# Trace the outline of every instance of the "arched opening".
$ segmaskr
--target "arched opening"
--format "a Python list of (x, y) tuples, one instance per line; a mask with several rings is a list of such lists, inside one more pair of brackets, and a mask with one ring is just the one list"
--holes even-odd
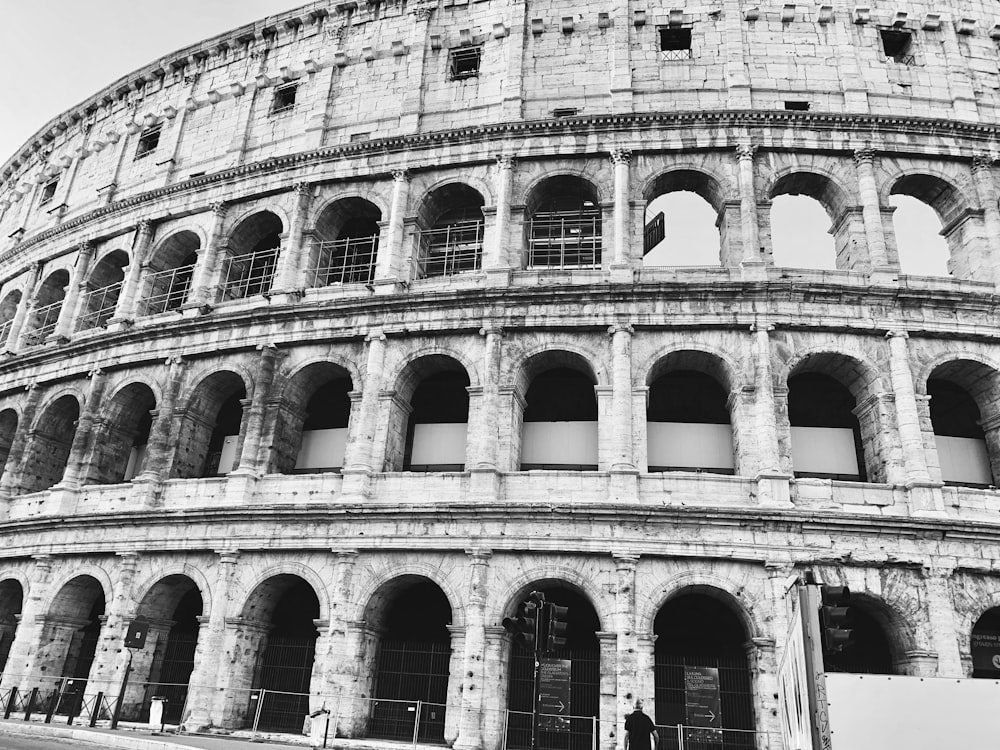
[[(685, 745), (703, 742), (722, 747), (753, 747), (755, 724), (752, 675), (747, 656), (748, 635), (742, 622), (732, 608), (715, 596), (702, 592), (693, 591), (680, 594), (664, 604), (654, 619), (654, 636), (655, 722), (668, 728), (661, 736), (677, 735), (676, 725), (684, 726)], [(691, 725), (702, 726), (690, 713), (696, 690), (700, 699), (707, 699), (717, 707), (717, 729), (693, 729)]]
[(993, 607), (985, 612), (977, 621), (972, 630), (970, 644), (973, 671), (972, 678), (991, 679), (996, 680), (1000, 679), (1000, 607)]
[(16, 632), (23, 604), (23, 589), (19, 582), (11, 578), (0, 582), (0, 675), (2, 675), (6, 667), (10, 651)]
[(8, 342), (13, 323), (22, 295), (19, 290), (15, 290), (6, 295), (0, 303), (0, 348)]
[[(647, 407), (647, 451), (649, 472), (680, 471), (692, 471), (731, 474), (735, 472), (733, 437), (726, 391), (715, 378), (705, 373), (685, 368), (681, 360), (690, 358), (669, 358), (649, 387)], [(670, 359), (677, 360), (679, 367), (675, 370)]]
[[(990, 279), (989, 272), (988, 250), (985, 244), (985, 230), (980, 219), (966, 213), (972, 204), (955, 186), (936, 176), (925, 174), (914, 174), (901, 177), (891, 187), (890, 196), (906, 196), (912, 200), (900, 203), (906, 210), (900, 220), (906, 218), (905, 214), (922, 204), (924, 208), (916, 210), (916, 226), (907, 227), (918, 235), (914, 238), (906, 232), (895, 237), (901, 264), (906, 259), (907, 265), (933, 263), (930, 269), (939, 271), (943, 248), (936, 238), (943, 234), (945, 270), (941, 275), (951, 275), (961, 279)], [(934, 212), (932, 217), (926, 208)]]
[(909, 195), (897, 194), (889, 196), (889, 202), (894, 208), (892, 216), (896, 247), (901, 273), (914, 275), (937, 276), (949, 276), (949, 250), (947, 241), (942, 235), (942, 226), (940, 218), (931, 206)]
[(826, 672), (838, 672), (858, 674), (894, 674), (892, 647), (881, 622), (885, 620), (875, 605), (857, 597), (852, 597), (849, 609), (849, 626), (852, 632), (853, 644), (845, 646), (840, 652), (824, 654), (824, 667)]
[(525, 398), (520, 467), (522, 471), (537, 469), (576, 470), (596, 470), (598, 466), (597, 435), (597, 405), (594, 379), (585, 363), (573, 355), (566, 357), (546, 357), (534, 367)]
[(193, 232), (185, 230), (171, 235), (152, 253), (144, 282), (144, 291), (140, 308), (140, 315), (153, 315), (178, 309), (187, 301), (189, 294), (200, 247), (200, 238)]
[(527, 230), (527, 269), (541, 268), (572, 269), (597, 268), (601, 267), (602, 239), (602, 220), (597, 190), (590, 182), (575, 176), (563, 175), (544, 179), (533, 191), (526, 204)]
[(197, 586), (187, 575), (175, 574), (161, 579), (150, 589), (137, 608), (137, 618), (144, 618), (149, 625), (145, 647), (133, 654), (131, 684), (123, 709), (123, 714), (137, 721), (148, 721), (151, 698), (159, 695), (167, 699), (162, 720), (167, 723), (179, 723), (187, 695), (189, 680), (194, 667), (199, 628), (199, 618), (204, 610), (202, 596)]
[(30, 318), (26, 326), (25, 343), (32, 345), (41, 343), (55, 331), (58, 321), (65, 293), (70, 281), (69, 272), (61, 269), (50, 274), (40, 286), (36, 295)]
[(825, 176), (810, 172), (796, 172), (782, 176), (776, 181), (770, 193), (772, 204), (770, 216), (771, 247), (774, 265), (806, 269), (851, 269), (867, 264), (867, 253), (857, 253), (851, 238), (860, 218), (852, 223), (847, 200), (842, 190)]
[(0, 412), (0, 478), (8, 471), (7, 463), (12, 445), (16, 434), (19, 421), (17, 413), (12, 409), (5, 409)]
[(795, 476), (855, 481), (868, 481), (859, 420), (854, 413), (856, 402), (851, 392), (834, 378), (818, 372), (804, 372), (788, 378), (788, 415), (791, 432), (792, 465)]
[[(555, 731), (555, 726), (544, 724), (539, 728), (538, 747), (565, 750), (588, 750), (594, 741), (595, 718), (600, 715), (600, 682), (601, 676), (600, 647), (597, 634), (601, 629), (599, 618), (590, 601), (573, 588), (557, 582), (539, 582), (525, 589), (524, 594), (509, 607), (513, 610), (534, 590), (544, 594), (546, 602), (567, 608), (566, 644), (554, 651), (551, 658), (568, 661), (570, 675), (569, 704), (564, 713), (570, 717), (569, 732)], [(507, 705), (508, 709), (507, 746), (513, 750), (528, 750), (531, 746), (531, 732), (534, 662), (533, 652), (517, 643), (511, 643), (509, 660)], [(597, 736), (605, 735), (606, 729)]]
[(114, 315), (125, 275), (124, 269), (129, 263), (129, 257), (124, 251), (115, 250), (100, 259), (91, 272), (86, 284), (86, 290), (83, 296), (80, 318), (77, 325), (77, 330), (84, 330), (106, 326), (110, 318)]
[(97, 427), (99, 439), (95, 440), (92, 457), (86, 469), (85, 483), (110, 484), (130, 481), (143, 469), (153, 418), (151, 413), (156, 407), (155, 397), (149, 386), (141, 383), (133, 383), (120, 390), (111, 400)]
[(261, 211), (243, 220), (230, 235), (223, 267), (220, 301), (244, 298), (257, 295), (267, 295), (270, 291), (277, 263), (283, 229), (283, 225), (279, 217), (268, 211)]
[(434, 582), (419, 576), (405, 576), (393, 580), (376, 593), (366, 611), (365, 620), (381, 631), (372, 672), (371, 693), (373, 700), (366, 733), (368, 737), (410, 741), (414, 738), (415, 702), (422, 702), (416, 736), (419, 742), (443, 743), (450, 670), (452, 609), (446, 596)]
[(230, 472), (238, 465), (239, 459), (238, 451), (246, 389), (242, 379), (232, 371), (215, 372), (203, 380), (196, 389), (185, 412), (171, 476), (183, 478), (221, 476)]
[(437, 188), (425, 198), (418, 214), (420, 230), (417, 272), (416, 278), (450, 276), (461, 272), (478, 270), (481, 266), (484, 231), (484, 218), (482, 210), (485, 203), (483, 196), (468, 185), (456, 183)]
[(308, 365), (293, 376), (286, 387), (278, 413), (275, 438), (272, 442), (271, 467), (279, 473), (315, 473), (339, 471), (343, 466), (351, 408), (352, 381), (346, 370), (332, 363), (322, 362)]
[[(258, 728), (264, 731), (300, 733), (309, 712), (309, 694), (318, 632), (316, 622), (320, 614), (319, 600), (315, 591), (307, 581), (296, 575), (282, 574), (270, 578), (259, 585), (251, 595), (243, 611), (243, 640), (247, 659), (235, 668), (233, 683), (236, 687), (268, 690), (259, 708)], [(244, 725), (252, 724), (256, 707), (252, 699), (248, 703), (246, 712), (238, 715)]]
[(468, 391), (469, 379), (464, 369), (437, 372), (422, 379), (416, 388), (410, 401), (411, 410), (407, 427), (403, 466), (404, 471), (428, 472), (435, 471), (463, 471), (465, 467), (469, 396)]
[(76, 714), (85, 692), (88, 678), (95, 657), (106, 602), (103, 586), (90, 575), (80, 575), (64, 584), (54, 599), (45, 618), (38, 641), (35, 663), (37, 672), (54, 681), (45, 688), (55, 688), (55, 680), (64, 679), (64, 693), (60, 708)]
[(32, 434), (30, 446), (26, 449), (21, 474), (21, 490), (26, 493), (44, 490), (56, 485), (62, 478), (67, 465), (79, 415), (79, 404), (74, 396), (64, 395), (48, 406), (37, 420)]
[(335, 201), (325, 208), (316, 221), (310, 268), (310, 288), (343, 283), (370, 283), (374, 277), (382, 215), (378, 207), (369, 201), (356, 197), (351, 197)]
[(647, 202), (644, 224), (643, 267), (718, 266), (721, 260), (725, 223), (719, 220), (719, 212), (724, 204), (721, 188), (715, 179), (704, 173), (692, 170), (677, 170), (663, 174), (649, 187), (644, 197)]

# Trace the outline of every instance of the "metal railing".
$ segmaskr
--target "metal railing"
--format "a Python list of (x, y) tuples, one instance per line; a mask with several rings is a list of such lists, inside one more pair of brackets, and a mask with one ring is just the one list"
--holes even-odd
[(738, 729), (694, 727), (683, 725), (666, 725), (657, 727), (659, 740), (655, 750), (754, 750), (767, 744), (759, 741), (759, 737), (766, 737), (767, 733), (758, 732), (754, 730)]
[[(537, 748), (541, 750), (597, 750), (599, 729), (599, 719), (593, 716), (556, 715), (540, 713)], [(526, 750), (531, 747), (531, 731), (532, 713), (507, 710), (503, 730), (503, 750)]]
[(371, 283), (374, 277), (378, 245), (378, 235), (360, 238), (349, 238), (333, 241), (321, 241), (315, 243), (317, 265), (310, 270), (309, 286), (313, 288), (346, 283)]
[(245, 298), (257, 295), (266, 294), (270, 291), (276, 269), (277, 260), (280, 248), (274, 248), (237, 256), (227, 257), (224, 262), (223, 271), (223, 281), (219, 294), (219, 301)]
[(543, 214), (539, 213), (531, 219), (529, 230), (528, 268), (591, 269), (600, 267), (602, 245), (600, 216), (586, 215)]
[(33, 310), (32, 315), (33, 328), (25, 336), (25, 342), (30, 345), (40, 344), (55, 331), (62, 306), (63, 299)]
[(0, 325), (0, 346), (6, 344), (10, 336), (10, 333), (12, 328), (13, 320), (8, 320)]
[(476, 271), (481, 267), (483, 246), (484, 228), (482, 221), (471, 221), (453, 224), (442, 228), (422, 231), (419, 238), (419, 249), (414, 278), (445, 277), (468, 271)]
[(106, 326), (108, 321), (114, 314), (123, 284), (122, 282), (118, 282), (89, 292), (84, 297), (83, 306), (84, 312), (81, 316), (79, 323), (80, 330), (102, 327)]
[(141, 302), (140, 315), (153, 315), (180, 308), (186, 300), (191, 287), (195, 265), (191, 264), (150, 274), (147, 278), (147, 293)]

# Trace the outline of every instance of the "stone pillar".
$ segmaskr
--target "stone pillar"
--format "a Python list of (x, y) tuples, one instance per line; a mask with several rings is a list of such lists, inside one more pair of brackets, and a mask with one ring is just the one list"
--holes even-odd
[[(636, 668), (635, 681), (630, 690), (620, 697), (620, 701), (634, 700), (641, 697), (646, 703), (647, 712), (656, 723), (658, 721), (655, 713), (655, 643), (657, 636), (651, 633), (636, 634), (636, 654), (635, 658)], [(619, 726), (616, 731), (623, 731), (623, 727)], [(661, 723), (665, 720), (661, 717), (659, 721)], [(620, 741), (616, 746), (620, 747), (622, 743)]]
[(95, 653), (95, 658), (90, 671), (88, 685), (88, 692), (104, 691), (108, 695), (118, 696), (128, 661), (129, 653), (123, 643), (127, 628), (128, 615), (136, 608), (133, 599), (133, 584), (138, 565), (138, 555), (133, 552), (118, 553), (118, 565), (109, 600), (106, 604), (104, 614), (106, 618), (101, 629)]
[(221, 201), (211, 204), (212, 222), (206, 247), (199, 252), (192, 277), (190, 294), (181, 309), (192, 309), (212, 305), (215, 301), (216, 286), (221, 265), (220, 249), (223, 243), (222, 233), (227, 211), (227, 204)]
[(132, 252), (127, 270), (117, 302), (114, 316), (109, 320), (109, 324), (113, 325), (117, 323), (131, 323), (135, 316), (136, 299), (142, 271), (145, 267), (146, 259), (152, 242), (153, 232), (153, 223), (147, 219), (143, 219), (138, 223), (132, 245)]
[(8, 333), (8, 336), (3, 348), (4, 352), (16, 353), (22, 344), (20, 340), (25, 320), (29, 311), (33, 306), (34, 293), (40, 274), (42, 266), (38, 261), (31, 264), (26, 282)]
[(860, 198), (862, 205), (862, 215), (867, 244), (869, 261), (873, 270), (884, 269), (888, 264), (888, 258), (877, 185), (874, 172), (874, 150), (869, 148), (855, 150), (854, 155)]
[(367, 494), (369, 477), (377, 470), (373, 463), (374, 442), (378, 427), (379, 405), (385, 355), (385, 334), (380, 330), (370, 332), (367, 338), (368, 349), (363, 388), (360, 402), (352, 415), (352, 438), (346, 446), (343, 473), (344, 479), (343, 494)]
[(94, 433), (94, 422), (99, 416), (102, 403), (102, 397), (106, 382), (105, 373), (98, 368), (89, 372), (90, 385), (85, 403), (80, 413), (63, 476), (59, 483), (59, 487), (67, 489), (74, 489), (78, 487), (81, 476), (85, 476), (84, 467), (84, 462), (90, 450), (91, 440)]
[(1000, 282), (1000, 206), (992, 172), (994, 157), (987, 155), (982, 155), (974, 158), (972, 167), (973, 175), (980, 204), (983, 208), (986, 231), (986, 240), (989, 265), (993, 272), (993, 279), (995, 283)]
[(257, 476), (261, 474), (262, 460), (261, 440), (265, 418), (265, 407), (270, 397), (279, 350), (275, 344), (266, 344), (258, 347), (260, 354), (257, 379), (243, 428), (243, 443), (238, 466), (234, 474)]
[(484, 674), (490, 677), (484, 681), (484, 689), (487, 693), (484, 699), (483, 724), (483, 740), (482, 747), (486, 750), (500, 750), (503, 741), (508, 701), (510, 637), (503, 627), (497, 626), (485, 627)]
[(0, 477), (0, 501), (8, 501), (2, 503), (3, 515), (1, 521), (9, 517), (9, 500), (19, 487), (26, 450), (30, 441), (38, 405), (41, 397), (42, 390), (37, 382), (25, 387), (28, 395), (22, 408), (18, 426), (11, 444), (5, 469)]
[(954, 570), (949, 568), (932, 568), (923, 569), (930, 643), (936, 651), (937, 672), (936, 676), (952, 678), (969, 678), (972, 672), (967, 673), (962, 658), (962, 651), (967, 650), (970, 634), (961, 631), (955, 614), (956, 608), (952, 591)]
[[(445, 710), (444, 738), (445, 742), (449, 747), (454, 746), (459, 734), (461, 723), (465, 715), (463, 689), (465, 682), (463, 670), (465, 662), (467, 634), (467, 626), (446, 625), (450, 635), (450, 644), (451, 650), (449, 662), (449, 675), (446, 694), (445, 707), (429, 704), (421, 711)], [(462, 706), (458, 711), (453, 708)]]
[(313, 185), (309, 183), (299, 183), (294, 186), (295, 205), (281, 250), (277, 262), (277, 266), (272, 288), (275, 293), (293, 292), (300, 282), (303, 251), (303, 232), (313, 194)]
[(402, 261), (404, 236), (405, 232), (404, 221), (408, 200), (410, 173), (405, 169), (399, 169), (392, 172), (393, 184), (384, 252), (381, 247), (377, 257), (374, 283), (378, 288), (380, 284), (388, 291), (392, 291), (403, 274), (400, 265)]
[(186, 715), (182, 717), (182, 727), (187, 731), (193, 731), (221, 722), (222, 716), (213, 712), (213, 700), (217, 692), (220, 671), (227, 656), (224, 650), (227, 612), (229, 607), (229, 594), (235, 575), (238, 557), (238, 551), (218, 551), (217, 555), (215, 580), (212, 587), (211, 604), (207, 621), (201, 623), (194, 661), (195, 665), (189, 681), (189, 689), (186, 707)]
[(176, 446), (170, 439), (175, 420), (175, 410), (178, 395), (186, 374), (187, 364), (179, 355), (165, 359), (167, 371), (162, 400), (152, 412), (153, 419), (147, 444), (146, 454), (141, 472), (133, 480), (136, 493), (142, 498), (145, 504), (156, 504), (161, 482), (168, 477)]
[(331, 717), (331, 727), (335, 727), (338, 719), (340, 705), (353, 689), (351, 664), (353, 655), (346, 650), (346, 636), (351, 602), (353, 574), (359, 553), (353, 549), (333, 549), (336, 561), (330, 595), (330, 615), (327, 636), (325, 640), (326, 649), (322, 650), (317, 646), (312, 682), (313, 690), (325, 696), (335, 696), (337, 709)]
[(478, 332), (484, 337), (482, 365), (482, 387), (479, 391), (477, 407), (472, 409), (472, 401), (470, 397), (470, 416), (466, 470), (470, 472), (470, 494), (483, 499), (495, 498), (499, 490), (498, 486), (500, 429), (499, 410), (499, 386), (501, 351), (503, 330), (495, 325), (488, 324)]
[(738, 163), (738, 184), (740, 199), (741, 240), (743, 244), (742, 263), (752, 265), (762, 263), (757, 212), (757, 203), (754, 186), (754, 166), (753, 161), (757, 147), (747, 143), (742, 143), (737, 146), (736, 151)]
[(350, 738), (363, 737), (365, 724), (370, 712), (370, 697), (375, 668), (375, 661), (381, 631), (361, 621), (351, 621), (346, 623), (345, 646), (344, 650), (345, 670), (349, 670), (348, 684), (349, 690), (342, 700), (337, 730), (339, 736)]
[[(484, 720), (483, 711), (486, 706), (486, 687), (487, 673), (485, 668), (486, 656), (486, 596), (489, 583), (489, 562), (492, 553), (488, 550), (467, 550), (471, 569), (468, 604), (466, 611), (465, 647), (460, 682), (461, 713), (458, 736), (454, 746), (457, 750), (478, 750), (483, 747), (483, 730)], [(494, 672), (489, 679), (497, 677)], [(453, 671), (452, 680), (456, 676)]]
[(45, 607), (51, 598), (52, 559), (48, 554), (32, 557), (33, 564), (28, 573), (28, 585), (25, 590), (18, 625), (0, 681), (0, 689), (4, 689), (17, 685), (28, 684), (36, 671), (39, 644), (42, 632), (42, 623), (45, 613)]
[[(614, 247), (612, 263), (612, 268), (617, 267), (631, 269), (631, 263), (629, 222), (630, 207), (629, 194), (629, 164), (631, 156), (631, 150), (623, 148), (615, 148), (610, 155), (614, 171)], [(628, 280), (632, 280), (630, 274)]]
[(762, 323), (751, 326), (753, 337), (754, 384), (755, 395), (754, 424), (752, 432), (756, 437), (758, 500), (760, 504), (784, 506), (790, 504), (789, 475), (782, 470), (777, 429), (777, 412), (774, 392), (769, 333), (775, 327)]
[(511, 201), (513, 185), (513, 173), (514, 157), (510, 155), (502, 155), (497, 158), (496, 171), (494, 177), (494, 184), (496, 192), (496, 204), (494, 224), (484, 259), (483, 266), (490, 285), (506, 285), (509, 281), (511, 263), (508, 251), (511, 216)]
[(56, 325), (51, 338), (57, 340), (68, 339), (72, 333), (76, 322), (79, 318), (79, 307), (82, 301), (82, 295), (87, 283), (87, 272), (95, 250), (93, 243), (85, 242), (79, 246), (73, 274), (61, 305)]
[(612, 382), (613, 420), (612, 427), (613, 443), (612, 470), (635, 471), (632, 441), (632, 379), (631, 338), (635, 330), (628, 324), (619, 324), (609, 328), (608, 332), (612, 338)]
[(616, 664), (618, 656), (617, 632), (595, 632), (599, 645), (599, 709), (598, 722), (599, 736), (596, 742), (596, 750), (615, 750), (619, 732), (622, 728), (617, 724), (618, 708), (618, 684)]
[[(617, 710), (615, 722), (616, 731), (620, 731), (636, 697), (646, 697), (645, 693), (639, 693), (638, 633), (636, 629), (635, 587), (638, 556), (625, 554), (614, 554), (613, 558), (617, 569), (617, 585), (615, 599), (615, 613), (617, 637), (617, 667), (615, 671), (617, 683)], [(650, 692), (648, 696), (651, 700), (654, 694)]]
[(755, 637), (745, 644), (747, 663), (751, 676), (752, 701), (754, 706), (756, 731), (762, 733), (767, 737), (780, 736), (781, 728), (778, 716), (772, 715), (771, 709), (778, 705), (772, 696), (779, 693), (778, 668), (776, 657), (775, 639), (768, 637)]

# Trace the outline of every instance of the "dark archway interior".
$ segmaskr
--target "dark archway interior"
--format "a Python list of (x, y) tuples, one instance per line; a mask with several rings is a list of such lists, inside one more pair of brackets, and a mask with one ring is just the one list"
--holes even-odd
[[(184, 576), (174, 574), (161, 581), (159, 585), (170, 589), (169, 599), (177, 602), (172, 608), (168, 605), (165, 611), (171, 624), (166, 638), (157, 643), (149, 675), (149, 682), (155, 685), (155, 692), (147, 691), (147, 697), (156, 694), (168, 698), (164, 710), (164, 721), (171, 723), (180, 722), (191, 674), (194, 668), (199, 631), (199, 618), (203, 612), (202, 596), (194, 582)], [(148, 706), (144, 700), (143, 711), (148, 711)]]
[[(601, 628), (597, 614), (590, 602), (578, 592), (565, 586), (543, 585), (533, 589), (544, 594), (547, 601), (567, 608), (567, 644), (555, 651), (552, 658), (570, 661), (570, 703), (566, 711), (570, 716), (570, 734), (542, 730), (539, 734), (539, 746), (543, 748), (557, 748), (561, 750), (587, 750), (591, 745), (592, 717), (599, 716), (600, 688), (600, 653), (597, 633)], [(508, 707), (510, 711), (508, 730), (508, 747), (517, 750), (525, 750), (531, 746), (531, 719), (534, 663), (532, 652), (512, 642), (508, 683)], [(521, 599), (527, 599), (528, 591)]]
[(718, 599), (703, 593), (688, 593), (670, 600), (660, 609), (654, 621), (655, 644), (654, 648), (656, 720), (658, 725), (694, 724), (687, 715), (688, 678), (697, 671), (717, 670), (714, 682), (718, 687), (722, 728), (750, 730), (755, 728), (751, 674), (747, 660), (747, 633), (737, 615)]
[(303, 425), (303, 430), (335, 429), (348, 427), (351, 406), (349, 394), (352, 389), (351, 380), (343, 378), (338, 378), (319, 386), (308, 401), (306, 409), (307, 415)]
[(7, 470), (7, 462), (12, 444), (17, 431), (19, 421), (17, 413), (12, 409), (5, 409), (0, 414), (0, 478)]
[(930, 397), (930, 412), (934, 433), (941, 436), (983, 439), (984, 433), (980, 425), (980, 412), (976, 403), (966, 390), (950, 381), (932, 378), (927, 381), (927, 392)]
[(42, 415), (36, 422), (35, 434), (26, 457), (22, 474), (23, 490), (30, 493), (47, 489), (55, 485), (62, 479), (69, 458), (79, 413), (79, 404), (74, 396), (66, 395), (56, 400)]
[(841, 652), (823, 657), (826, 671), (860, 674), (880, 674), (889, 675), (894, 673), (891, 648), (883, 628), (867, 608), (859, 604), (851, 604), (849, 611), (849, 627), (853, 632), (854, 644), (844, 648)]
[(371, 280), (377, 254), (381, 216), (380, 210), (369, 201), (354, 197), (339, 200), (326, 207), (316, 222), (314, 231), (318, 242), (315, 251), (316, 274), (311, 283), (314, 287), (338, 283), (363, 283)]
[(410, 402), (412, 409), (409, 415), (403, 465), (405, 471), (460, 471), (464, 470), (465, 446), (461, 445), (461, 453), (453, 456), (454, 461), (447, 463), (412, 463), (417, 425), (464, 424), (468, 423), (469, 399), (468, 387), (470, 382), (468, 375), (463, 369), (442, 371), (429, 375), (421, 381), (415, 390)]
[(23, 602), (23, 591), (21, 585), (16, 581), (8, 579), (0, 583), (0, 673), (2, 673), (8, 659), (11, 646), (15, 637), (19, 616), (22, 610)]
[(995, 679), (1000, 679), (1000, 622), (1000, 607), (995, 607), (986, 611), (978, 620), (972, 630), (970, 645), (973, 665), (972, 678)]
[(708, 425), (730, 425), (730, 419), (726, 392), (714, 378), (702, 372), (691, 370), (673, 370), (660, 376), (651, 384), (648, 396), (647, 416), (648, 462), (650, 472), (669, 471), (706, 471), (729, 474), (734, 473), (731, 428), (716, 430)]
[(812, 471), (795, 471), (796, 476), (838, 479), (850, 481), (867, 481), (866, 469), (859, 421), (854, 412), (856, 401), (852, 393), (837, 380), (821, 373), (805, 372), (788, 378), (788, 411), (789, 423), (793, 427), (848, 428), (853, 431), (858, 473), (853, 475), (834, 472)]
[(587, 375), (574, 369), (558, 367), (540, 373), (532, 380), (527, 392), (524, 422), (597, 421), (597, 402), (593, 383)]
[(246, 396), (246, 390), (242, 388), (223, 402), (218, 412), (208, 445), (208, 453), (203, 476), (211, 476), (223, 474), (229, 472), (220, 470), (220, 465), (228, 437), (231, 440), (239, 435), (243, 414), (243, 407), (242, 402)]
[(650, 386), (646, 420), (656, 422), (702, 423), (714, 424), (730, 424), (730, 415), (727, 406), (727, 394), (718, 382), (708, 375), (700, 372), (687, 370), (680, 370), (667, 373), (661, 376)]
[(51, 654), (52, 663), (45, 666), (56, 667), (58, 675), (68, 678), (66, 690), (81, 693), (85, 690), (90, 670), (94, 660), (102, 625), (101, 617), (104, 613), (106, 604), (103, 589), (96, 579), (89, 576), (78, 576), (63, 586), (53, 603), (50, 615), (56, 619), (67, 618), (77, 619), (80, 625), (64, 644), (64, 656), (56, 653)]

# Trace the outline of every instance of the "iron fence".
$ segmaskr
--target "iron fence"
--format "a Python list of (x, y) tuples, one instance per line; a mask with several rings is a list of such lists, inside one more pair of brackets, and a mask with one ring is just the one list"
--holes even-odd
[(659, 739), (656, 750), (754, 750), (768, 746), (767, 734), (752, 730), (696, 727), (681, 725), (665, 725), (657, 727)]
[(276, 269), (279, 247), (236, 256), (226, 257), (223, 268), (223, 281), (219, 293), (220, 301), (239, 299), (269, 293)]
[(30, 345), (42, 343), (45, 339), (55, 331), (58, 321), (63, 301), (60, 300), (35, 309), (32, 316), (33, 327), (25, 336), (25, 342)]
[(12, 327), (13, 321), (12, 319), (0, 324), (0, 347), (6, 344), (9, 338)]
[(147, 292), (142, 301), (140, 315), (153, 315), (180, 308), (186, 300), (191, 287), (195, 266), (191, 264), (150, 274), (147, 278)]
[[(596, 716), (555, 715), (540, 713), (539, 729), (537, 735), (537, 750), (596, 750), (598, 741), (599, 723)], [(507, 710), (504, 724), (503, 749), (531, 748), (532, 713), (528, 712)]]
[(333, 241), (322, 241), (314, 243), (317, 265), (310, 270), (309, 286), (314, 288), (336, 284), (369, 283), (374, 279), (374, 275), (378, 244), (378, 235), (369, 237), (349, 238)]
[(457, 223), (443, 228), (421, 231), (419, 239), (419, 251), (414, 276), (416, 278), (445, 277), (464, 272), (479, 270), (481, 266), (484, 234), (484, 226), (482, 221), (470, 221)]
[(80, 316), (79, 329), (84, 330), (106, 326), (108, 321), (114, 314), (122, 287), (122, 281), (88, 292), (85, 296), (83, 303), (84, 313)]
[(528, 268), (591, 269), (600, 268), (602, 244), (600, 216), (592, 214), (565, 214), (553, 212), (536, 214), (531, 220), (529, 229)]

